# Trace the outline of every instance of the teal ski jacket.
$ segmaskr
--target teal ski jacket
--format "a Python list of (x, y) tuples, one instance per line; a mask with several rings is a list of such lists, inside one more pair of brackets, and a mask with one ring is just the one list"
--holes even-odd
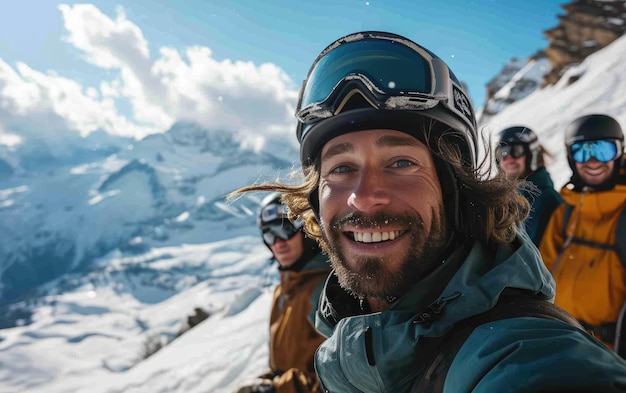
[[(424, 377), (419, 370), (420, 360), (435, 355), (419, 353), (419, 337), (438, 337), (449, 331), (456, 322), (491, 309), (505, 288), (517, 288), (529, 291), (552, 302), (555, 292), (555, 285), (550, 274), (545, 268), (537, 249), (521, 230), (515, 243), (490, 247), (479, 244), (457, 248), (435, 271), (415, 285), (413, 289), (383, 312), (369, 313), (363, 310), (363, 305), (340, 287), (334, 274), (328, 277), (316, 316), (316, 328), (328, 338), (316, 351), (315, 367), (326, 392), (343, 393), (356, 392), (397, 393), (414, 391)], [(469, 392), (563, 392), (567, 391), (626, 392), (626, 362), (590, 335), (564, 322), (534, 317), (517, 317), (486, 323), (479, 326), (472, 332), (460, 349), (449, 368), (443, 391), (452, 393)]]

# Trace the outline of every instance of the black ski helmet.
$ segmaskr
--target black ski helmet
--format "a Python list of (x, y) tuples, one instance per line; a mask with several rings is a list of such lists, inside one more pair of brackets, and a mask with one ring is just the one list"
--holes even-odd
[[(576, 190), (580, 190), (585, 186), (576, 169), (576, 164), (572, 157), (571, 148), (574, 143), (582, 141), (587, 141), (611, 139), (620, 141), (620, 146), (623, 146), (624, 140), (624, 135), (620, 125), (615, 119), (610, 116), (602, 114), (593, 114), (580, 117), (570, 123), (565, 133), (565, 143), (568, 162), (572, 172), (572, 176), (570, 180)], [(612, 189), (616, 183), (619, 172), (623, 159), (623, 151), (615, 161), (612, 176), (605, 182), (592, 188), (597, 191), (608, 190)]]
[(301, 145), (301, 161), (303, 165), (310, 165), (327, 142), (335, 137), (352, 132), (383, 127), (405, 132), (417, 137), (417, 130), (434, 123), (439, 126), (437, 138), (444, 130), (458, 130), (452, 137), (462, 152), (464, 164), (475, 169), (477, 153), (477, 134), (474, 113), (470, 100), (462, 85), (443, 60), (427, 49), (402, 36), (385, 32), (367, 31), (347, 35), (337, 40), (324, 49), (314, 61), (301, 87), (296, 112), (298, 120), (296, 135)]
[[(288, 220), (288, 207), (281, 201), (281, 192), (272, 192), (265, 197), (261, 202), (259, 212), (257, 218), (257, 224), (260, 229), (262, 229), (266, 226), (270, 225), (281, 224), (284, 220)], [(301, 227), (301, 220), (294, 220), (296, 221), (291, 223), (297, 227)]]
[(530, 128), (523, 126), (512, 126), (501, 131), (499, 143), (500, 146), (518, 144), (522, 145), (524, 147), (526, 159), (525, 168), (525, 175), (544, 166), (543, 151), (539, 143), (537, 135)]
[[(342, 37), (325, 48), (315, 59), (300, 90), (296, 113), (298, 121), (296, 133), (300, 146), (301, 162), (303, 166), (312, 165), (326, 143), (334, 138), (348, 133), (380, 128), (392, 129), (406, 133), (426, 143), (432, 148), (438, 148), (440, 138), (445, 138), (459, 148), (463, 165), (470, 171), (475, 171), (477, 164), (477, 131), (473, 107), (465, 89), (443, 60), (427, 49), (402, 36), (385, 32), (367, 31), (355, 33)], [(453, 168), (433, 154), (438, 176), (444, 192), (444, 201), (448, 219), (455, 228), (460, 229), (459, 192)], [(309, 197), (310, 206), (319, 219), (319, 204), (315, 190)], [(428, 141), (424, 141), (423, 130), (428, 130)]]

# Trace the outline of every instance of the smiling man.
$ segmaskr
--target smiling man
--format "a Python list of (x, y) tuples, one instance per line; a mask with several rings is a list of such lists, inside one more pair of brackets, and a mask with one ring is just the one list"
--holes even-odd
[(345, 36), (328, 46), (314, 62), (301, 89), (296, 118), (304, 182), (297, 185), (286, 181), (247, 186), (233, 193), (261, 190), (280, 190), (292, 216), (303, 220), (306, 232), (317, 239), (330, 258), (334, 272), (328, 277), (318, 307), (315, 327), (328, 338), (316, 351), (315, 367), (325, 392), (437, 392), (626, 391), (626, 363), (586, 332), (568, 314), (552, 304), (555, 284), (525, 232), (519, 229), (529, 210), (528, 201), (517, 192), (522, 183), (499, 173), (491, 177), (488, 159), (477, 165), (477, 134), (472, 105), (458, 80), (441, 59), (411, 40), (391, 33), (363, 32)]
[(622, 321), (626, 308), (626, 257), (619, 239), (624, 237), (626, 228), (619, 225), (626, 206), (626, 187), (623, 176), (619, 173), (623, 158), (624, 135), (618, 122), (609, 116), (598, 113), (581, 117), (572, 122), (566, 131), (565, 142), (568, 160), (572, 173), (571, 179), (560, 191), (565, 202), (552, 214), (540, 247), (546, 266), (551, 270), (557, 285), (555, 303), (565, 309), (611, 348), (617, 349), (622, 356), (626, 356), (626, 347), (619, 345), (619, 333), (616, 327), (626, 324), (626, 320)]

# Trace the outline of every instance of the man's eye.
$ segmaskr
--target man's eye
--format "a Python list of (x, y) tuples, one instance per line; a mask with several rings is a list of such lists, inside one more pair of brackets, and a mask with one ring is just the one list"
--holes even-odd
[(351, 168), (347, 166), (343, 165), (344, 166), (339, 166), (335, 168), (330, 172), (332, 173), (343, 173), (350, 172), (351, 170)]
[(392, 164), (392, 167), (396, 167), (401, 168), (409, 167), (414, 165), (413, 162), (412, 162), (408, 160), (398, 160)]

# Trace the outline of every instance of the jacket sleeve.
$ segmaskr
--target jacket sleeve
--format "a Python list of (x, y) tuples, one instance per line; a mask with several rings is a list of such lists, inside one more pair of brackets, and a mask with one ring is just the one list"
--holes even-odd
[(542, 258), (548, 270), (552, 269), (560, 251), (564, 243), (563, 230), (563, 222), (565, 210), (565, 204), (561, 204), (552, 214), (544, 232), (540, 243), (539, 250)]
[(575, 327), (559, 321), (537, 318), (524, 317), (497, 321), (485, 324), (476, 328), (461, 348), (450, 367), (444, 386), (444, 392), (470, 391), (474, 393), (501, 392), (592, 392), (626, 392), (626, 362), (597, 340)]

